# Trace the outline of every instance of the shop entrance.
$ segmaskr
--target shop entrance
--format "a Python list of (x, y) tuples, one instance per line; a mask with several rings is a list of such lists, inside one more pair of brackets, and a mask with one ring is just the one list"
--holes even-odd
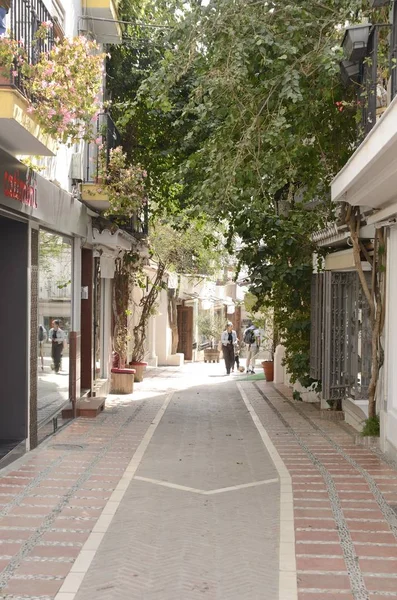
[(189, 306), (177, 306), (177, 318), (179, 339), (177, 353), (183, 353), (186, 361), (191, 361), (193, 357), (193, 307)]
[(28, 227), (26, 223), (0, 216), (0, 280), (1, 284), (0, 303), (0, 419), (0, 460), (20, 442), (27, 438), (28, 367), (29, 332), (28, 323), (28, 290), (27, 286), (28, 262)]
[(69, 400), (69, 333), (71, 329), (72, 309), (72, 246), (71, 239), (56, 233), (40, 229), (39, 234), (39, 287), (38, 310), (38, 397), (37, 420), (39, 428), (52, 419)]

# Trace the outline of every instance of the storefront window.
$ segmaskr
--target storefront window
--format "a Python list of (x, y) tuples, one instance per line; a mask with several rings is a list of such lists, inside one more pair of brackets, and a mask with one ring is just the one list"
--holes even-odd
[(68, 340), (71, 329), (72, 303), (72, 243), (70, 239), (44, 230), (40, 230), (39, 239), (39, 272), (38, 339), (39, 350), (38, 363), (38, 423), (39, 427), (55, 416), (68, 401), (69, 397), (69, 347)]

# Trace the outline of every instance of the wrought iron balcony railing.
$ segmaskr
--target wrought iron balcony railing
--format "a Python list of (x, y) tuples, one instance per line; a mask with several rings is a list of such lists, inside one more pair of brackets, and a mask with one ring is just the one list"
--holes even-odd
[[(84, 183), (97, 183), (98, 175), (100, 171), (101, 152), (104, 150), (106, 153), (106, 164), (110, 163), (109, 162), (111, 150), (121, 145), (121, 136), (114, 122), (108, 113), (101, 113), (98, 117), (94, 126), (94, 136), (97, 140), (87, 144), (86, 149)], [(98, 143), (101, 138), (102, 144)], [(103, 144), (103, 150), (101, 147)]]
[(393, 15), (391, 24), (377, 24), (372, 26), (368, 39), (366, 58), (362, 63), (360, 67), (359, 84), (360, 88), (359, 99), (362, 109), (362, 136), (365, 137), (372, 129), (388, 105), (397, 94), (397, 2), (393, 2)]
[[(6, 21), (7, 30), (4, 36), (10, 38), (18, 42), (23, 50), (24, 59), (30, 64), (35, 64), (38, 60), (42, 52), (50, 50), (54, 42), (54, 35), (53, 28), (49, 28), (47, 37), (44, 39), (36, 39), (35, 35), (43, 22), (50, 22), (54, 23), (50, 13), (42, 0), (12, 0), (10, 4), (10, 9)], [(24, 84), (24, 78), (17, 60), (9, 75), (9, 81), (0, 83), (0, 87), (12, 87), (16, 88), (25, 95), (27, 94), (26, 86)]]
[(146, 204), (130, 218), (118, 217), (109, 217), (109, 220), (114, 222), (123, 230), (137, 238), (145, 238), (148, 234), (148, 205)]
[[(106, 164), (109, 164), (110, 156), (112, 150), (121, 145), (121, 136), (114, 122), (108, 113), (101, 113), (98, 117), (95, 126), (96, 142), (91, 142), (87, 144), (86, 149), (84, 172), (84, 179), (83, 183), (93, 184), (98, 183), (98, 174), (100, 171), (101, 152), (105, 152), (106, 156)], [(120, 228), (136, 237), (145, 237), (148, 233), (148, 207), (146, 203), (143, 207), (132, 216), (134, 217), (114, 216), (108, 217), (108, 220), (117, 224)], [(101, 139), (102, 144), (98, 144)]]

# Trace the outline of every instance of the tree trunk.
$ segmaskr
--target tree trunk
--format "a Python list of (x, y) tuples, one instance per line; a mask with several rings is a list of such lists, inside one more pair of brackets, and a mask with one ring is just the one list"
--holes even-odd
[[(369, 418), (376, 416), (376, 395), (380, 366), (380, 338), (383, 322), (384, 324), (384, 305), (378, 279), (377, 266), (378, 258), (378, 241), (381, 237), (381, 233), (377, 230), (372, 263), (364, 248), (361, 247), (359, 238), (360, 222), (360, 213), (356, 209), (352, 209), (349, 220), (349, 225), (353, 247), (354, 260), (356, 269), (366, 298), (368, 302), (370, 310), (370, 320), (372, 332), (371, 339), (372, 350), (371, 359), (371, 377), (368, 389), (368, 402), (369, 400), (368, 412)], [(361, 258), (361, 251), (365, 251), (366, 257), (372, 267), (372, 290), (370, 290), (362, 267)]]
[(179, 336), (177, 318), (177, 290), (173, 289), (168, 289), (168, 317), (172, 335), (172, 344), (171, 353), (176, 355), (179, 341)]
[(131, 360), (134, 362), (141, 362), (145, 357), (145, 343), (147, 335), (147, 328), (149, 319), (151, 315), (159, 293), (161, 291), (163, 278), (166, 266), (162, 263), (159, 263), (155, 279), (148, 294), (142, 298), (140, 305), (142, 309), (138, 324), (134, 327), (132, 332), (133, 338), (133, 352)]

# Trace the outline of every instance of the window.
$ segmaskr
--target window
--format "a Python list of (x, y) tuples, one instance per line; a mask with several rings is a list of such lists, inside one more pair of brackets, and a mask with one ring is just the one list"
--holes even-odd
[(62, 5), (61, 0), (52, 0), (52, 14), (54, 21), (54, 37), (62, 39), (64, 37), (65, 21), (65, 11)]

